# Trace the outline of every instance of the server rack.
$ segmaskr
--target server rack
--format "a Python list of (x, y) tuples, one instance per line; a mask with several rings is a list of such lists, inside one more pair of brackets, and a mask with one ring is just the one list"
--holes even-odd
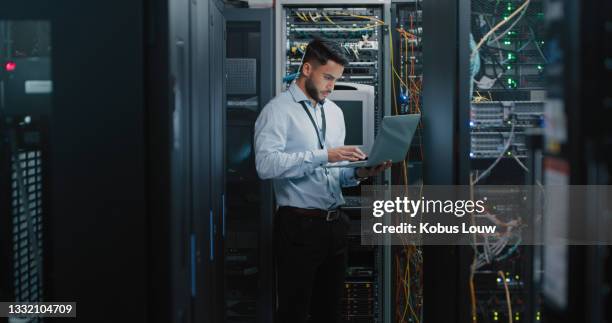
[[(394, 88), (392, 92), (392, 114), (406, 114), (423, 113), (422, 109), (423, 61), (423, 0), (410, 0), (408, 1), (393, 1), (391, 7), (392, 22), (390, 22), (394, 52), (393, 57), (394, 77), (390, 85)], [(423, 275), (423, 247), (415, 245), (391, 246), (393, 256), (391, 269), (393, 284), (391, 292), (394, 301), (386, 304), (393, 315), (392, 322), (423, 321), (423, 309), (425, 305), (423, 297)], [(393, 185), (420, 185), (423, 181), (422, 167), (424, 158), (422, 133), (424, 125), (420, 125), (413, 139), (411, 147), (405, 162), (396, 164), (392, 169), (391, 181)]]
[[(276, 54), (276, 94), (285, 88), (283, 80), (297, 70), (303, 49), (308, 40), (308, 36), (315, 34), (341, 41), (349, 51), (361, 41), (370, 40), (378, 42), (362, 57), (352, 52), (347, 54), (350, 64), (345, 70), (344, 81), (369, 84), (375, 86), (375, 133), (382, 116), (392, 113), (390, 103), (385, 98), (390, 98), (391, 88), (382, 84), (390, 84), (391, 67), (385, 63), (391, 58), (387, 49), (389, 42), (388, 28), (382, 26), (381, 21), (387, 22), (391, 21), (390, 10), (390, 1), (352, 0), (343, 0), (327, 2), (323, 5), (314, 1), (303, 0), (299, 1), (280, 1), (276, 3), (276, 35), (277, 39)], [(343, 315), (345, 322), (390, 322), (392, 318), (389, 305), (392, 301), (390, 296), (391, 284), (391, 255), (389, 247), (364, 248), (359, 245), (358, 232), (360, 212), (359, 199), (359, 188), (343, 191), (349, 205), (346, 209), (352, 219), (353, 235), (349, 234), (349, 241), (353, 241), (349, 247), (349, 266), (347, 273)], [(367, 39), (362, 38), (361, 33), (346, 32), (345, 28), (352, 28), (356, 26), (365, 27), (370, 31)], [(380, 185), (390, 183), (389, 173), (367, 183)], [(359, 310), (355, 307), (364, 306), (365, 310)], [(346, 35), (341, 35), (340, 30)]]
[[(168, 3), (164, 1), (141, 3), (111, 3), (99, 1), (84, 3), (31, 1), (27, 3), (11, 2), (0, 3), (0, 20), (44, 20), (50, 24), (52, 87), (48, 108), (43, 111), (27, 111), (28, 104), (16, 107), (20, 115), (31, 115), (31, 128), (39, 124), (35, 113), (48, 117), (48, 132), (39, 138), (49, 139), (46, 156), (42, 153), (43, 179), (43, 296), (46, 301), (73, 300), (79, 303), (78, 320), (90, 322), (127, 321), (136, 322), (174, 322), (170, 256), (176, 249), (170, 248), (169, 179), (170, 82), (168, 76)], [(9, 212), (2, 212), (0, 216), (4, 224)], [(2, 155), (2, 162), (5, 167), (7, 155)]]
[[(0, 20), (0, 56), (4, 67), (0, 73), (0, 122), (2, 123), (0, 137), (2, 147), (1, 164), (2, 182), (0, 204), (3, 210), (4, 237), (0, 248), (8, 263), (2, 271), (3, 284), (0, 293), (5, 301), (43, 301), (47, 295), (45, 279), (48, 275), (43, 259), (50, 249), (48, 238), (49, 216), (49, 202), (48, 198), (49, 180), (48, 172), (49, 150), (48, 120), (50, 109), (50, 97), (47, 85), (51, 83), (50, 66), (51, 59), (49, 22), (42, 20)], [(32, 79), (40, 80), (37, 88), (32, 88)]]
[[(612, 28), (611, 4), (606, 1), (575, 2), (562, 0), (545, 1), (550, 14), (546, 21), (548, 34), (547, 45), (551, 67), (547, 73), (550, 84), (550, 93), (547, 103), (547, 118), (557, 121), (553, 128), (545, 132), (543, 152), (544, 157), (543, 168), (544, 180), (547, 174), (555, 173), (568, 185), (610, 185), (610, 126), (605, 122), (610, 116), (611, 98), (609, 89), (612, 81), (609, 58), (612, 54), (610, 39)], [(543, 280), (544, 315), (554, 322), (567, 322), (579, 320), (594, 322), (609, 322), (612, 318), (610, 310), (612, 299), (610, 295), (610, 246), (555, 246), (543, 248), (545, 272)], [(564, 205), (571, 211), (586, 210), (593, 201), (588, 197), (583, 202), (569, 201)], [(579, 220), (596, 239), (598, 230), (592, 224), (602, 220), (590, 216)], [(572, 216), (565, 219), (570, 227), (569, 235), (576, 234), (571, 224)], [(557, 276), (547, 275), (546, 272), (559, 272)], [(549, 255), (558, 255), (552, 262)], [(572, 295), (581, 295), (579, 300)]]
[(176, 284), (173, 288), (176, 306), (172, 316), (184, 322), (216, 322), (223, 319), (223, 283), (217, 278), (223, 276), (223, 252), (222, 229), (224, 225), (223, 184), (223, 115), (225, 84), (225, 23), (223, 2), (217, 1), (178, 1), (170, 3), (170, 57), (174, 96), (171, 132), (172, 162), (172, 179), (173, 249), (173, 278)]
[[(544, 102), (546, 95), (546, 72), (548, 59), (544, 53), (545, 33), (544, 1), (503, 1), (497, 2), (473, 0), (471, 4), (471, 34), (474, 39), (471, 49), (479, 46), (477, 55), (472, 55), (470, 63), (474, 85), (469, 115), (471, 178), (476, 193), (477, 197), (481, 194), (505, 196), (497, 202), (496, 217), (507, 223), (514, 217), (509, 210), (516, 208), (527, 208), (524, 198), (531, 199), (527, 191), (510, 186), (499, 191), (486, 188), (486, 185), (537, 185), (530, 177), (530, 169), (525, 165), (533, 147), (528, 148), (529, 134), (539, 132), (544, 124)], [(506, 247), (484, 263), (480, 260), (471, 272), (470, 281), (473, 287), (472, 315), (478, 321), (511, 319), (531, 322), (536, 322), (542, 319), (539, 294), (535, 278), (542, 273), (537, 263), (535, 247), (520, 245), (521, 233), (517, 232)], [(476, 257), (482, 258), (482, 252), (490, 249), (490, 242), (475, 243)], [(503, 21), (507, 22), (483, 41), (485, 35)], [(506, 285), (511, 301), (507, 305), (504, 295)], [(508, 313), (508, 305), (512, 308), (512, 313)]]
[[(423, 83), (422, 87), (423, 113), (423, 147), (424, 151), (423, 174), (424, 185), (468, 185), (470, 163), (468, 155), (469, 151), (469, 54), (470, 6), (469, 1), (423, 1), (422, 13), (423, 19)], [(468, 270), (471, 256), (469, 247), (453, 246), (423, 246), (423, 299), (424, 303), (423, 320), (438, 322), (466, 322), (471, 321), (468, 286), (469, 274)]]
[[(169, 67), (172, 80), (171, 115), (170, 166), (170, 211), (173, 219), (170, 223), (172, 237), (171, 242), (171, 248), (180, 252), (173, 253), (170, 269), (172, 282), (171, 295), (174, 300), (171, 307), (172, 319), (182, 322), (193, 322), (192, 298), (197, 294), (196, 259), (196, 241), (192, 228), (192, 209), (191, 205), (192, 187), (190, 178), (192, 177), (191, 156), (191, 128), (190, 124), (193, 107), (191, 89), (191, 54), (193, 43), (190, 37), (191, 26), (189, 17), (191, 8), (189, 1), (174, 1), (170, 3), (168, 16), (169, 24)], [(207, 195), (203, 194), (202, 198), (207, 199)]]
[(224, 317), (226, 322), (272, 322), (275, 309), (275, 283), (273, 265), (273, 219), (274, 213), (271, 181), (261, 181), (256, 174), (254, 159), (254, 123), (263, 106), (272, 99), (274, 91), (274, 72), (273, 11), (269, 9), (226, 9), (224, 13), (226, 24), (226, 37), (225, 41), (227, 77), (226, 101), (222, 108), (223, 124), (222, 134), (225, 162), (219, 170), (223, 175), (223, 191), (221, 198), (223, 205), (223, 225), (222, 229), (224, 264)]

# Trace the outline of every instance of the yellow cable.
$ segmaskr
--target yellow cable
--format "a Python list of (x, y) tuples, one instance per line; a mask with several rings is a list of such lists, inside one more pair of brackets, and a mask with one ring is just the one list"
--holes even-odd
[[(395, 73), (397, 76), (397, 72), (395, 70), (393, 56), (394, 56), (393, 43), (393, 37), (391, 31), (389, 34), (390, 39), (389, 43), (390, 53), (391, 67), (392, 69)], [(398, 115), (397, 100), (395, 83), (395, 79), (392, 75), (392, 83), (393, 97), (394, 107), (393, 105), (395, 115)], [(400, 82), (401, 81), (401, 77), (399, 77)]]
[(398, 73), (394, 67), (393, 66), (393, 71), (395, 75), (399, 80), (403, 86), (407, 87), (409, 86), (405, 83), (404, 82), (401, 78), (401, 77)]
[(383, 24), (377, 24), (370, 26), (366, 27), (354, 28), (346, 28), (339, 25), (332, 20), (331, 19), (324, 11), (322, 14), (323, 16), (327, 21), (335, 26), (341, 30), (350, 31), (354, 31), (369, 30), (373, 29), (382, 25)]
[(377, 22), (379, 24), (384, 25), (385, 23), (384, 21), (377, 18), (367, 16), (363, 16), (352, 14), (344, 14), (353, 17), (369, 20)]
[(502, 21), (499, 23), (494, 27), (482, 38), (474, 49), (471, 54), (471, 59), (474, 58), (474, 57), (480, 48), (493, 33), (498, 29), (507, 23), (523, 9), (529, 4), (531, 0), (526, 0), (523, 4), (506, 19)]
[(309, 17), (312, 22), (316, 22), (316, 21), (312, 15), (311, 11), (310, 13), (309, 11), (308, 14)]
[(504, 274), (503, 271), (499, 270), (498, 273), (501, 277), (503, 281), (505, 290), (506, 300), (507, 304), (508, 312), (509, 323), (511, 323), (513, 322), (512, 315), (512, 311), (510, 295), (508, 285)]

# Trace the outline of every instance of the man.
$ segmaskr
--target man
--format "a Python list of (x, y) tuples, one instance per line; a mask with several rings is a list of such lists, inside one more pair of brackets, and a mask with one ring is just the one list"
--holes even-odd
[(299, 77), (286, 92), (280, 94), (265, 106), (255, 124), (256, 165), (259, 176), (263, 179), (273, 179), (276, 200), (279, 207), (275, 222), (275, 244), (277, 264), (278, 304), (277, 323), (307, 322), (310, 313), (311, 322), (340, 322), (340, 301), (342, 296), (347, 254), (346, 234), (349, 226), (348, 218), (337, 209), (344, 204), (341, 187), (358, 185), (359, 181), (379, 173), (390, 166), (390, 162), (371, 168), (322, 168), (327, 162), (354, 161), (363, 159), (367, 156), (356, 146), (344, 146), (345, 128), (342, 110), (326, 97), (330, 94), (348, 62), (337, 44), (323, 39), (315, 39), (308, 44), (303, 60)]

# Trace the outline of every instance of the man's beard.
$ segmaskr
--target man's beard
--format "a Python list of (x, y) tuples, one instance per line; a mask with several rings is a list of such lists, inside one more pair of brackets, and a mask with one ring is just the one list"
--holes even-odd
[(321, 104), (322, 104), (323, 99), (320, 97), (319, 92), (311, 78), (307, 77), (305, 80), (305, 88), (308, 95), (316, 101)]

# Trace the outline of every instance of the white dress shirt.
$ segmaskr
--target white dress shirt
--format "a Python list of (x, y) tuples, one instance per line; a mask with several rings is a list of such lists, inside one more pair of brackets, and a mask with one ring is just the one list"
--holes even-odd
[[(328, 154), (327, 149), (344, 145), (345, 133), (345, 125), (342, 110), (334, 103), (328, 99), (314, 107), (300, 88), (294, 82), (290, 88), (273, 99), (264, 107), (255, 124), (255, 152), (257, 171), (261, 179), (272, 179), (278, 206), (290, 206), (302, 208), (331, 209), (345, 204), (340, 187), (359, 185), (354, 168), (326, 168), (320, 167), (328, 162)], [(326, 120), (326, 130), (323, 149), (321, 149), (313, 124), (300, 103), (305, 100), (323, 141), (321, 108), (324, 109)]]

